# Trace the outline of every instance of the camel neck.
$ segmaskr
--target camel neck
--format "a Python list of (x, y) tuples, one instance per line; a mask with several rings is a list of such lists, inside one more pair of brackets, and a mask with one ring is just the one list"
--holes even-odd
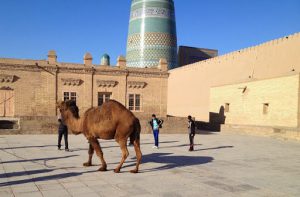
[(75, 134), (77, 134), (82, 133), (83, 129), (82, 120), (83, 119), (79, 117), (79, 118), (74, 117), (72, 113), (70, 112), (66, 118), (65, 117), (65, 122), (68, 128)]

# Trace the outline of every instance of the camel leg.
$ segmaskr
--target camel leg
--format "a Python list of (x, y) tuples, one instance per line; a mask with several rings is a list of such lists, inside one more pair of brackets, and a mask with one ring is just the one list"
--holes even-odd
[(94, 153), (94, 149), (92, 145), (91, 144), (90, 142), (89, 145), (89, 150), (88, 151), (89, 157), (87, 162), (83, 163), (84, 164), (82, 165), (87, 167), (88, 166), (92, 166), (92, 158)]
[(119, 143), (122, 153), (122, 158), (119, 165), (117, 167), (114, 171), (115, 173), (119, 173), (122, 166), (129, 154), (127, 147), (127, 138), (124, 140), (123, 140), (120, 142)]
[(138, 139), (137, 138), (134, 142), (134, 146), (136, 154), (137, 161), (136, 163), (136, 167), (135, 169), (130, 171), (132, 173), (136, 173), (138, 172), (140, 163), (141, 163), (142, 155), (140, 148), (140, 140)]
[(95, 138), (93, 138), (89, 140), (95, 151), (97, 155), (100, 159), (102, 165), (101, 166), (98, 170), (99, 171), (106, 171), (107, 169), (107, 165), (104, 159), (102, 150), (100, 145), (97, 139)]

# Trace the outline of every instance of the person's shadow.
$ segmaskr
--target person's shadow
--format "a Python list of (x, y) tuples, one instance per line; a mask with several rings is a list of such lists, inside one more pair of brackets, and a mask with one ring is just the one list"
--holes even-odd
[(141, 169), (140, 172), (145, 172), (154, 171), (165, 170), (189, 166), (193, 166), (205, 164), (213, 161), (214, 159), (213, 157), (201, 156), (189, 156), (175, 155), (172, 153), (152, 153), (147, 155), (143, 155), (142, 160), (142, 164), (149, 163), (157, 163), (162, 164), (161, 166), (145, 170)]

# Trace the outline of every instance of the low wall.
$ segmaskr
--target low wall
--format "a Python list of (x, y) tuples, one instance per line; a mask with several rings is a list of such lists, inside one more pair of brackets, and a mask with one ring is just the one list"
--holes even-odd
[[(25, 117), (13, 118), (19, 120), (19, 125), (14, 129), (0, 129), (0, 135), (3, 134), (7, 135), (12, 134), (56, 134), (58, 129), (58, 124), (57, 117), (53, 116), (23, 116)], [(165, 117), (161, 120), (164, 120), (163, 127), (160, 131), (163, 134), (170, 134), (187, 133), (187, 122), (186, 118), (169, 117)], [(142, 129), (141, 130), (142, 133), (146, 134), (153, 133), (149, 124), (151, 117), (139, 117)]]
[(58, 123), (57, 118), (54, 116), (24, 116), (16, 118), (13, 119), (18, 119), (18, 127), (15, 129), (0, 129), (0, 134), (6, 134), (4, 135), (13, 134), (52, 134), (57, 133)]
[(279, 139), (288, 140), (296, 140), (300, 141), (300, 128), (294, 128), (266, 127), (259, 126), (243, 125), (231, 125), (225, 124), (227, 125), (221, 125), (221, 131), (224, 132), (232, 132), (240, 134), (245, 134), (258, 136), (271, 137)]

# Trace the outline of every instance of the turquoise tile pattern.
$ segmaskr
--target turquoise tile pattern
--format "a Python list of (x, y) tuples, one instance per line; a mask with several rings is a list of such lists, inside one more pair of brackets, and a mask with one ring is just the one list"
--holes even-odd
[(127, 51), (126, 58), (128, 67), (150, 67), (157, 66), (160, 58), (165, 58), (168, 62), (169, 69), (177, 67), (177, 44), (176, 27), (174, 3), (173, 0), (132, 0), (127, 45)]

